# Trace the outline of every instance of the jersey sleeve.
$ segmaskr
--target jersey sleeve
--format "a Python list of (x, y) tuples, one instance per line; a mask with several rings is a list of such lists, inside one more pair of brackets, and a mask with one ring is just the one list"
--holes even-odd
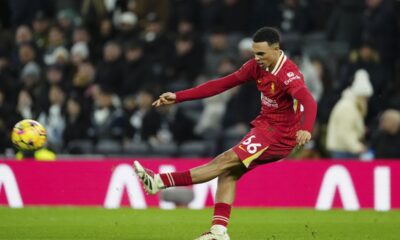
[(306, 130), (311, 132), (315, 121), (317, 110), (317, 105), (314, 99), (305, 84), (303, 74), (297, 69), (293, 71), (288, 71), (285, 73), (283, 73), (282, 80), (285, 91), (289, 94), (301, 104), (304, 108), (303, 115), (304, 113), (304, 120), (302, 126), (302, 130)]
[(294, 93), (302, 88), (306, 88), (306, 87), (303, 74), (298, 70), (296, 69), (297, 70), (290, 71), (290, 70), (282, 74), (281, 78), (284, 90), (289, 94), (290, 94), (292, 97)]
[(224, 91), (236, 86), (244, 83), (251, 80), (253, 75), (251, 74), (254, 70), (254, 64), (249, 64), (250, 60), (243, 65), (240, 69), (229, 75), (217, 79), (211, 80), (196, 87), (176, 92), (176, 102), (180, 102), (192, 100), (196, 99), (200, 99), (216, 95)]
[(241, 80), (245, 82), (247, 81), (254, 80), (258, 77), (256, 77), (257, 73), (257, 65), (255, 60), (254, 58), (249, 60), (241, 66), (241, 68), (235, 72), (235, 75)]

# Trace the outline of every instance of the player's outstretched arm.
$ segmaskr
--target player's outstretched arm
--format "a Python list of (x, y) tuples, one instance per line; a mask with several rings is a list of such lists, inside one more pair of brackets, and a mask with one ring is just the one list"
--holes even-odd
[(161, 94), (157, 100), (152, 103), (152, 106), (157, 107), (161, 107), (159, 106), (174, 104), (176, 101), (176, 94), (171, 92), (168, 92)]

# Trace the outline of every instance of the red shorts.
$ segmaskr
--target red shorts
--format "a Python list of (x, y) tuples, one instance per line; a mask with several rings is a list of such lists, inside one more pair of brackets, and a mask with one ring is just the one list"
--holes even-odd
[(295, 141), (293, 141), (293, 144), (285, 144), (278, 140), (282, 139), (282, 134), (278, 133), (273, 130), (264, 129), (254, 127), (240, 142), (231, 149), (236, 153), (243, 163), (248, 169), (252, 169), (259, 165), (273, 162), (284, 158), (289, 155), (292, 150), (295, 146)]

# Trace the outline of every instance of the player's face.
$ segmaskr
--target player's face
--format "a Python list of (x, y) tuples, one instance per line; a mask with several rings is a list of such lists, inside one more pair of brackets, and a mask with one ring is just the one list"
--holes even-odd
[(275, 64), (280, 54), (279, 49), (279, 45), (277, 44), (269, 45), (268, 42), (253, 42), (252, 47), (253, 52), (257, 63), (260, 67), (264, 69), (269, 68), (274, 66), (271, 65)]

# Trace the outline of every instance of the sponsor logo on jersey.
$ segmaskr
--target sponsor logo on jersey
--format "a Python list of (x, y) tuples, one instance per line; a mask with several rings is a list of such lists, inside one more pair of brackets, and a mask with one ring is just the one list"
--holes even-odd
[[(294, 75), (294, 73), (292, 72), (291, 72), (287, 73), (287, 74), (289, 78), (290, 79), (285, 80), (284, 83), (285, 85), (289, 85), (292, 81), (296, 80), (300, 80), (302, 78), (298, 75)], [(292, 76), (289, 76), (290, 75)]]
[(267, 97), (262, 94), (261, 99), (262, 104), (268, 107), (278, 108), (278, 104), (277, 101)]

